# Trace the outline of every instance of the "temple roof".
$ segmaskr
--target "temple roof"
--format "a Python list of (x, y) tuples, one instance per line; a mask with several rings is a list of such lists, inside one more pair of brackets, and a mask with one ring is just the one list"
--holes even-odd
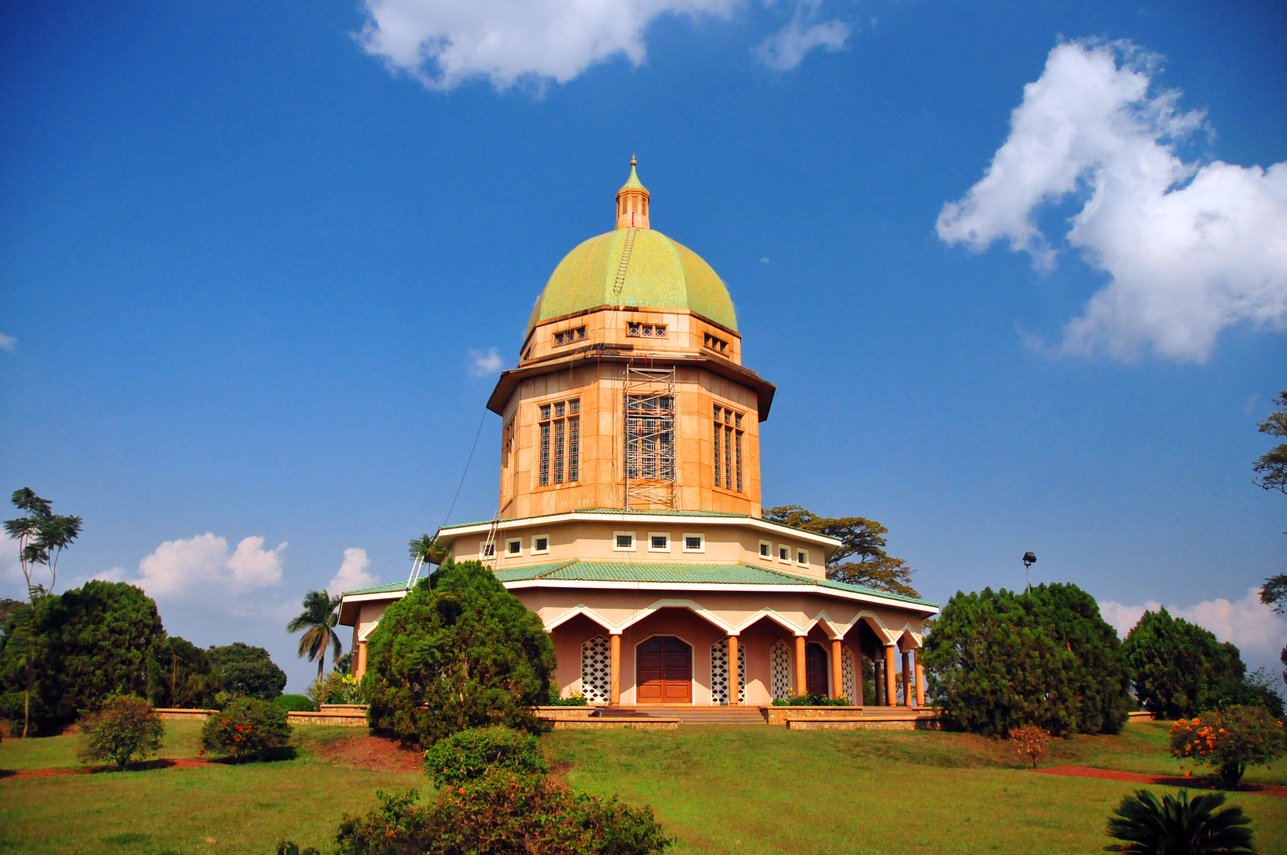
[[(496, 578), (507, 586), (517, 583), (561, 582), (604, 583), (630, 583), (650, 585), (786, 586), (799, 588), (803, 591), (832, 591), (912, 604), (936, 610), (936, 606), (926, 600), (898, 595), (872, 588), (825, 579), (819, 579), (744, 563), (723, 564), (589, 561), (569, 560), (495, 571)], [(393, 583), (344, 592), (345, 597), (399, 593), (406, 589), (405, 583)]]
[[(649, 227), (648, 190), (639, 182), (633, 157), (629, 179), (618, 192), (618, 229), (587, 239), (568, 253), (556, 267), (536, 303), (527, 326), (528, 334), (539, 323), (603, 307), (632, 307), (663, 310), (687, 310), (736, 333), (737, 327), (736, 313), (725, 284), (707, 262), (689, 248)], [(635, 217), (627, 208), (632, 199), (639, 209)]]

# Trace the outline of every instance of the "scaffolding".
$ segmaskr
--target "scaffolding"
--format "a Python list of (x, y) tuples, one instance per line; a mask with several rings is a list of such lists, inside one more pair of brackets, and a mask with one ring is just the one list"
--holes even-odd
[(624, 508), (642, 510), (678, 510), (678, 493), (676, 481), (676, 418), (675, 371), (674, 367), (663, 369), (637, 366), (631, 362), (624, 369), (623, 392), (625, 435), (623, 475), (624, 483)]

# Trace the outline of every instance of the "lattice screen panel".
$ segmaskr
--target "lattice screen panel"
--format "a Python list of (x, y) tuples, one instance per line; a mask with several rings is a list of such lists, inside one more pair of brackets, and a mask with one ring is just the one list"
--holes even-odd
[(786, 698), (791, 694), (790, 655), (788, 648), (785, 642), (780, 639), (772, 645), (770, 650), (771, 668), (772, 696), (776, 698)]
[(582, 691), (588, 703), (606, 703), (610, 702), (611, 663), (610, 644), (607, 637), (599, 635), (585, 641), (582, 646), (581, 673)]
[(842, 648), (842, 692), (851, 704), (855, 704), (857, 696), (855, 677), (855, 665), (852, 651), (846, 648)]
[[(714, 643), (710, 648), (711, 666), (711, 684), (712, 702), (716, 704), (728, 704), (728, 667), (727, 640)], [(739, 644), (738, 651), (738, 703), (745, 703), (746, 668), (746, 651), (744, 646)]]

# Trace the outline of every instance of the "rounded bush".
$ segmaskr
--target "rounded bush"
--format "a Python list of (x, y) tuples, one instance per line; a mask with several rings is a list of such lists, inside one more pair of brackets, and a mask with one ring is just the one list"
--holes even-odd
[(204, 751), (236, 760), (263, 759), (270, 753), (288, 747), (290, 732), (286, 711), (274, 703), (254, 698), (241, 697), (231, 701), (223, 711), (210, 716), (203, 727), (201, 742)]
[(108, 761), (121, 768), (134, 761), (145, 759), (160, 749), (164, 728), (151, 703), (138, 696), (128, 695), (108, 698), (99, 712), (90, 716), (82, 725), (83, 741), (79, 752), (83, 762)]
[(316, 710), (314, 703), (305, 695), (297, 694), (284, 694), (274, 699), (273, 703), (287, 712), (312, 712)]
[(416, 792), (391, 796), (378, 792), (382, 805), (363, 817), (346, 817), (336, 838), (342, 853), (483, 852), (496, 853), (545, 852), (563, 855), (647, 855), (661, 852), (673, 843), (656, 821), (650, 808), (631, 808), (613, 799), (602, 799), (571, 790), (548, 778), (499, 771), (443, 790), (434, 804), (422, 804)]
[(425, 768), (437, 786), (456, 786), (464, 782), (477, 779), (492, 771), (503, 770), (521, 775), (546, 773), (548, 768), (540, 752), (537, 740), (533, 735), (502, 726), (464, 730), (441, 739), (425, 752)]

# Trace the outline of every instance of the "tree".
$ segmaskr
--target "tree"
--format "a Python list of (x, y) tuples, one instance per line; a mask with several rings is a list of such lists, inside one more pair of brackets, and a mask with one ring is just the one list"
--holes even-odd
[(335, 629), (338, 622), (338, 608), (342, 599), (338, 596), (332, 596), (326, 590), (308, 591), (303, 600), (303, 612), (291, 620), (286, 629), (292, 633), (305, 630), (299, 641), (298, 656), (317, 663), (318, 672), (317, 679), (322, 680), (325, 655), (328, 647), (332, 650), (333, 659), (339, 657), (342, 651), (341, 639)]
[(264, 648), (239, 642), (228, 645), (210, 647), (207, 652), (215, 682), (220, 692), (227, 696), (242, 696), (270, 700), (280, 695), (287, 682), (286, 674), (272, 662), (270, 655)]
[[(95, 580), (61, 595), (46, 595), (39, 606), (25, 606), (12, 615), (0, 654), (0, 687), (4, 688), (3, 711), (12, 719), (17, 719), (16, 688), (23, 685), (24, 718), (37, 733), (53, 732), (84, 714), (96, 711), (106, 698), (115, 695), (143, 695), (147, 692), (149, 671), (154, 665), (156, 647), (165, 636), (155, 602), (139, 589), (124, 583)], [(27, 683), (27, 673), (35, 676)]]
[[(1287, 494), (1287, 443), (1280, 443), (1258, 458), (1252, 469), (1260, 474), (1260, 479), (1252, 482), (1266, 490), (1276, 489)], [(1273, 401), (1279, 408), (1258, 425), (1261, 433), (1280, 438), (1287, 437), (1287, 391), (1282, 391)], [(1274, 605), (1277, 612), (1282, 613), (1287, 602), (1287, 574), (1278, 574), (1268, 578), (1260, 593), (1262, 603)], [(1280, 660), (1287, 667), (1287, 645), (1280, 652)], [(1287, 683), (1287, 668), (1282, 673), (1283, 680)]]
[(1162, 853), (1184, 853), (1188, 855), (1255, 855), (1250, 820), (1238, 806), (1217, 810), (1225, 801), (1224, 793), (1201, 794), (1190, 801), (1188, 790), (1180, 790), (1177, 796), (1164, 795), (1160, 803), (1152, 792), (1142, 789), (1124, 798), (1108, 822), (1108, 836), (1123, 842), (1105, 848), (1109, 851), (1155, 855)]
[(426, 533), (409, 541), (409, 557), (413, 559), (419, 559), (425, 563), (439, 565), (447, 558), (447, 549), (434, 537)]
[[(12, 504), (19, 510), (24, 512), (23, 516), (3, 522), (8, 536), (18, 541), (20, 564), (33, 602), (42, 595), (52, 593), (56, 583), (57, 562), (62, 551), (79, 536), (83, 520), (77, 516), (53, 514), (51, 501), (39, 497), (28, 486), (14, 491), (11, 497)], [(47, 588), (41, 583), (33, 583), (32, 577), (37, 565), (46, 567), (50, 575), (50, 583)]]
[[(1266, 490), (1276, 490), (1287, 493), (1287, 442), (1279, 444), (1258, 458), (1253, 468), (1261, 477), (1254, 483)], [(1287, 390), (1280, 392), (1273, 402), (1278, 408), (1259, 424), (1259, 431), (1270, 436), (1281, 438), (1287, 437)]]
[(993, 736), (1003, 736), (1012, 729), (1032, 724), (1054, 734), (1119, 732), (1130, 707), (1125, 664), (1115, 632), (1103, 620), (1093, 598), (1073, 585), (1041, 585), (1024, 594), (986, 589), (977, 593), (959, 592), (948, 601), (928, 638), (923, 654), (931, 694), (951, 722), (965, 729)]
[(175, 707), (200, 708), (209, 706), (214, 700), (214, 694), (217, 688), (210, 661), (206, 651), (180, 637), (172, 636), (164, 639), (157, 645), (149, 672), (149, 696), (153, 704), (159, 707)]
[(368, 668), (365, 683), (370, 699), (369, 718), (372, 728), (429, 746), (443, 736), (471, 727), (499, 724), (535, 731), (538, 723), (529, 709), (549, 698), (549, 678), (555, 664), (553, 646), (539, 618), (503, 587), (494, 574), (477, 562), (447, 563), (389, 608), (368, 639)]
[(887, 529), (878, 522), (862, 517), (828, 518), (820, 516), (798, 505), (783, 505), (764, 510), (762, 516), (764, 520), (839, 539), (843, 545), (827, 560), (827, 576), (834, 580), (868, 587), (908, 597), (919, 597), (917, 590), (910, 584), (912, 569), (901, 559), (885, 553)]
[(1179, 618), (1174, 618), (1164, 609), (1145, 612), (1125, 640), (1124, 649), (1136, 696), (1145, 709), (1162, 718), (1174, 719), (1235, 702), (1270, 704), (1276, 699), (1280, 710), (1282, 701), (1275, 696), (1270, 700), (1250, 682), (1237, 647), (1229, 643), (1221, 644), (1210, 631)]
[[(4, 522), (5, 532), (12, 538), (18, 541), (20, 565), (26, 581), (28, 593), (35, 612), (25, 620), (38, 618), (42, 600), (55, 589), (57, 563), (63, 549), (78, 537), (83, 521), (77, 516), (52, 514), (52, 501), (41, 498), (27, 486), (14, 491), (10, 501), (25, 515)], [(36, 678), (35, 669), (36, 654), (34, 636), (29, 632), (23, 634), (28, 644), (25, 657), (23, 699), (23, 736), (28, 735), (31, 691)], [(50, 574), (49, 587), (33, 582), (33, 575), (37, 566), (45, 566)]]

